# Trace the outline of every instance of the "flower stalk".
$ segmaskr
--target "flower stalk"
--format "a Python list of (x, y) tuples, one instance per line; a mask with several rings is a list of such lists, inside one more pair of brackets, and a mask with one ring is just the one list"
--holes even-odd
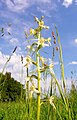
[[(30, 118), (30, 112), (29, 108), (30, 110), (29, 105), (29, 81), (27, 81), (27, 111), (28, 115), (27, 120), (31, 119)], [(28, 66), (27, 69), (27, 78), (29, 75)]]
[[(37, 120), (40, 120), (40, 91), (41, 93), (40, 89), (41, 91), (40, 82), (41, 78), (40, 67), (40, 62), (39, 64), (40, 59), (39, 54), (39, 49), (36, 54), (37, 67), (38, 80), (38, 90), (39, 92), (37, 100), (38, 104), (37, 102)], [(38, 39), (40, 39), (40, 31), (39, 34)]]

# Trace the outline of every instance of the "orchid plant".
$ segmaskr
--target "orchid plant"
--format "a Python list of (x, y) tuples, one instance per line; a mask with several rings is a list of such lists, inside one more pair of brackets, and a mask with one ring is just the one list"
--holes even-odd
[[(36, 17), (34, 17), (36, 24), (37, 22), (38, 27), (34, 29), (32, 28), (30, 28), (30, 31), (28, 35), (26, 32), (26, 38), (30, 37), (30, 39), (32, 35), (33, 38), (31, 39), (31, 43), (32, 43), (30, 47), (29, 44), (27, 47), (30, 52), (31, 55), (32, 53), (32, 58), (30, 55), (27, 55), (26, 58), (26, 65), (24, 65), (28, 68), (30, 64), (33, 64), (35, 66), (36, 70), (35, 69), (35, 74), (33, 74), (30, 76), (30, 80), (29, 80), (32, 84), (32, 86), (30, 88), (30, 96), (31, 98), (34, 91), (36, 93), (38, 97), (36, 98), (38, 99), (37, 102), (37, 107), (38, 105), (37, 110), (37, 120), (41, 119), (40, 118), (40, 107), (41, 103), (40, 98), (40, 94), (42, 94), (41, 91), (41, 84), (40, 86), (41, 78), (41, 74), (47, 70), (45, 69), (50, 69), (50, 71), (53, 67), (53, 64), (48, 65), (46, 64), (45, 63), (45, 58), (40, 55), (40, 53), (41, 49), (45, 47), (46, 46), (51, 46), (51, 40), (50, 36), (49, 38), (44, 38), (41, 33), (42, 30), (45, 29), (49, 29), (49, 27), (45, 25), (43, 20), (44, 16), (43, 15), (40, 19), (40, 20)], [(33, 77), (37, 79), (37, 85), (38, 83), (37, 89), (32, 80)], [(34, 59), (33, 61), (33, 55), (37, 56), (36, 57), (35, 61)], [(33, 43), (32, 40), (33, 40), (34, 40)]]
[[(51, 37), (47, 38), (44, 38), (41, 33), (44, 29), (49, 29), (49, 27), (45, 25), (44, 20), (43, 22), (44, 16), (43, 16), (39, 19), (36, 17), (34, 17), (35, 22), (37, 23), (37, 28), (33, 29), (35, 28), (30, 28), (29, 33), (28, 35), (27, 31), (25, 34), (27, 39), (29, 38), (31, 38), (27, 41), (31, 43), (28, 46), (27, 44), (28, 55), (26, 57), (26, 62), (25, 66), (27, 69), (27, 85), (26, 89), (27, 87), (28, 97), (28, 120), (29, 120), (30, 115), (29, 114), (29, 99), (31, 99), (34, 92), (35, 93), (37, 94), (37, 120), (40, 120), (40, 107), (44, 101), (48, 101), (55, 111), (56, 109), (56, 107), (54, 103), (54, 97), (51, 93), (51, 96), (43, 101), (41, 103), (41, 94), (46, 96), (46, 95), (42, 93), (41, 89), (41, 85), (42, 75), (45, 71), (48, 71), (48, 74), (50, 74), (58, 88), (60, 94), (64, 104), (65, 104), (66, 111), (68, 112), (69, 120), (71, 120), (69, 109), (67, 101), (65, 97), (65, 92), (63, 94), (63, 92), (61, 86), (60, 86), (58, 81), (55, 76), (54, 69), (53, 71), (54, 65), (54, 61), (53, 61), (49, 64), (46, 63), (46, 58), (42, 57), (40, 53), (42, 49), (43, 48), (47, 46), (47, 47), (51, 46)], [(66, 89), (64, 77), (64, 67), (62, 57), (62, 48), (60, 42), (60, 38), (56, 27), (55, 27), (56, 29), (56, 36), (53, 31), (52, 30), (52, 34), (54, 41), (53, 41), (56, 46), (56, 37), (57, 35), (58, 41), (58, 43), (59, 47), (55, 46), (56, 51), (59, 51), (61, 73), (62, 77), (62, 79), (64, 90), (65, 91), (66, 91)], [(28, 72), (30, 71), (28, 70), (30, 65), (33, 65), (35, 70), (32, 70), (32, 72)], [(37, 81), (37, 87), (34, 83), (33, 79), (36, 79)], [(58, 115), (60, 116), (60, 120), (62, 120), (61, 116), (57, 110)], [(31, 83), (30, 85), (29, 87), (29, 83)], [(48, 119), (49, 120), (49, 116)]]

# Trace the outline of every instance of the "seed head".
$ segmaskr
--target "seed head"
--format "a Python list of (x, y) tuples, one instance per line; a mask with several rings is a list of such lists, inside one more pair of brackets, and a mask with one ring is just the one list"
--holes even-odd
[(56, 40), (54, 38), (54, 44), (56, 44)]
[(56, 51), (60, 50), (59, 49), (56, 45)]
[(52, 35), (54, 38), (54, 31), (52, 31)]

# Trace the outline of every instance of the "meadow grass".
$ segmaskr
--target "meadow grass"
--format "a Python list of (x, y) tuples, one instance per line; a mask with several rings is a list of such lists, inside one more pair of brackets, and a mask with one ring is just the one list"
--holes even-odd
[[(15, 102), (0, 102), (0, 120), (10, 120), (8, 119), (13, 120), (27, 120), (28, 116), (27, 109), (27, 105), (25, 101), (17, 101)], [(56, 107), (56, 108), (60, 114), (62, 119), (63, 120), (68, 120), (68, 114), (61, 98), (56, 97), (55, 101)], [(45, 103), (41, 105), (40, 120), (47, 120), (48, 118), (48, 109), (49, 105), (46, 101)], [(30, 120), (36, 120), (37, 114), (37, 102), (34, 98), (32, 101), (32, 105), (30, 109)], [(77, 100), (73, 100), (75, 101), (75, 105), (74, 103), (72, 107), (72, 102), (70, 98), (71, 110), (72, 116), (72, 120), (77, 120)], [(53, 108), (53, 115), (54, 114), (56, 115), (54, 116), (53, 116), (53, 120), (60, 120), (60, 117), (58, 113), (56, 111), (55, 113)], [(52, 114), (52, 110), (51, 108), (49, 116), (49, 120), (51, 120)], [(72, 111), (73, 109), (74, 111), (74, 112)]]

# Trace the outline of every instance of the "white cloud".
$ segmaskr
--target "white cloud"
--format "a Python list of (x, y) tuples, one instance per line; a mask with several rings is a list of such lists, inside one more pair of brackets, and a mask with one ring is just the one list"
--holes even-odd
[(5, 3), (10, 10), (13, 11), (19, 11), (25, 9), (23, 8), (28, 8), (30, 4), (29, 4), (28, 0), (22, 0), (24, 1), (20, 0), (5, 0), (7, 1), (3, 0), (4, 3), (5, 1)]
[(17, 38), (12, 38), (10, 41), (11, 44), (15, 46), (16, 44), (17, 46), (19, 42)]
[[(47, 59), (49, 60), (49, 64), (53, 63), (52, 60), (51, 58)], [(58, 65), (59, 63), (57, 60), (55, 63), (54, 61), (54, 65)]]
[(76, 5), (77, 4), (77, 0), (75, 0)]
[[(22, 83), (24, 83), (24, 80), (26, 76), (26, 71), (25, 67), (24, 67), (22, 66), (21, 61), (21, 56), (16, 54), (17, 53), (14, 53), (6, 67), (4, 71), (4, 74), (7, 70), (7, 72), (11, 72), (12, 77), (20, 82), (22, 79)], [(9, 57), (9, 55), (7, 55), (3, 54), (0, 50), (0, 71), (1, 73), (6, 62)], [(22, 78), (22, 70), (21, 72), (22, 68), (23, 67), (23, 79)], [(25, 65), (25, 58), (23, 58), (23, 61)]]
[(7, 28), (6, 26), (6, 31), (8, 34), (8, 31), (11, 35), (12, 31), (12, 28), (8, 26)]
[(58, 2), (61, 2), (61, 0), (58, 0)]
[(44, 9), (40, 7), (37, 7), (37, 10), (42, 13), (42, 14), (47, 16), (50, 17), (50, 15), (47, 9)]
[(60, 63), (58, 62), (54, 62), (54, 65), (58, 65)]
[(77, 61), (73, 61), (68, 64), (70, 65), (77, 65)]
[(17, 46), (16, 54), (18, 54), (22, 55), (23, 53), (23, 51), (20, 46)]
[(63, 3), (63, 7), (64, 5), (67, 9), (73, 2), (73, 0), (64, 0)]
[[(17, 53), (14, 53), (6, 67), (5, 72), (4, 70), (4, 74), (7, 70), (7, 72), (11, 72), (11, 76), (16, 80), (18, 80), (18, 81), (23, 83), (24, 84), (25, 83), (26, 73), (26, 68), (22, 66), (21, 61), (21, 56), (16, 54)], [(3, 65), (4, 66), (6, 62), (8, 57), (10, 56), (8, 55), (3, 54), (0, 50), (0, 71), (1, 73), (3, 69)], [(48, 90), (50, 86), (51, 78), (52, 77), (48, 76), (47, 81), (42, 80), (41, 82), (41, 86), (46, 89), (46, 92)], [(70, 88), (71, 84), (71, 80), (68, 80), (66, 81), (67, 89)], [(23, 57), (23, 64), (25, 64), (25, 57)], [(63, 83), (61, 82), (63, 81), (59, 80), (59, 84)], [(23, 69), (23, 78), (22, 75), (22, 67)], [(34, 83), (36, 83), (35, 80)], [(76, 63), (77, 65), (77, 62)]]
[(37, 0), (37, 2), (49, 3), (51, 3), (51, 0)]
[[(37, 6), (37, 11), (41, 12), (42, 14), (44, 14), (45, 16), (51, 17), (51, 11), (57, 11), (57, 4), (53, 0), (50, 1), (50, 0), (49, 1), (46, 0), (46, 3), (42, 1), (40, 3), (39, 6)], [(44, 4), (42, 5), (42, 4)], [(43, 3), (42, 2), (43, 2)]]
[[(41, 6), (41, 10), (43, 6), (44, 7), (45, 7), (46, 10), (50, 8), (52, 9), (53, 7), (55, 10), (55, 6), (53, 5), (56, 5), (54, 1), (53, 3), (53, 0), (31, 0), (33, 1), (29, 0), (8, 0), (4, 1), (6, 0), (1, 0), (5, 5), (6, 3), (6, 5), (11, 11), (18, 12), (22, 12), (20, 11), (25, 12), (23, 11), (31, 6), (36, 4), (36, 6)], [(48, 4), (49, 8), (47, 6)]]
[(72, 79), (71, 81), (71, 79), (67, 79), (66, 82), (66, 86), (68, 92), (71, 88)]
[(75, 44), (77, 44), (77, 39), (74, 40)]

